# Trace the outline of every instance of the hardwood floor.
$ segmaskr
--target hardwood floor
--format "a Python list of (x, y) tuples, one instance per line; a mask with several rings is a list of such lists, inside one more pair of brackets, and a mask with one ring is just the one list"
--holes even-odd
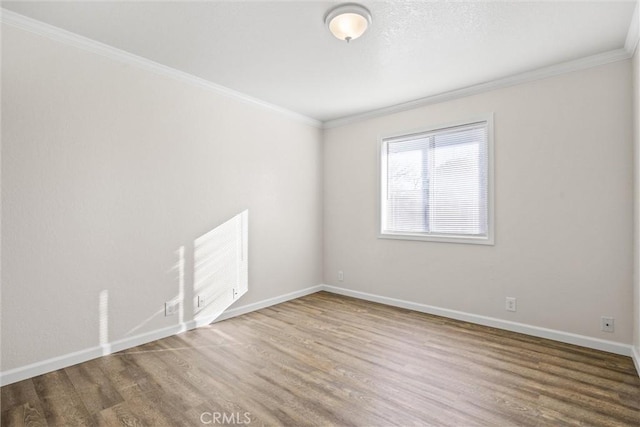
[(2, 426), (68, 426), (75, 425), (118, 426), (278, 425), (295, 426), (425, 426), (472, 426), (559, 425), (640, 426), (640, 381), (630, 358), (322, 292), (1, 388)]

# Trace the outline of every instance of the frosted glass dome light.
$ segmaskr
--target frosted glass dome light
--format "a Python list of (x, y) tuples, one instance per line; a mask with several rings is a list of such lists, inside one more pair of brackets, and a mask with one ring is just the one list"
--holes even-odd
[(371, 23), (371, 15), (369, 11), (361, 5), (349, 3), (340, 5), (330, 10), (325, 17), (325, 23), (331, 32), (336, 38), (349, 42), (363, 35)]

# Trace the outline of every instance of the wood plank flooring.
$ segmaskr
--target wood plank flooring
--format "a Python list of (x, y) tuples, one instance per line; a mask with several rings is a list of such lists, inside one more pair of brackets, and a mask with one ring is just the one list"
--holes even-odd
[(200, 426), (204, 425), (335, 426), (541, 426), (581, 425), (602, 426), (640, 426), (640, 381), (630, 358), (322, 292), (4, 387), (1, 391), (1, 426)]

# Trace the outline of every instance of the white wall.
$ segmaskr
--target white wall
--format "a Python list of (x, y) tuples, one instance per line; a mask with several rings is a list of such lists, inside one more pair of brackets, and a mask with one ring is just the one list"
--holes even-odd
[(634, 328), (633, 336), (634, 356), (637, 368), (640, 368), (640, 49), (636, 48), (635, 54), (633, 58), (633, 114), (634, 132), (633, 136), (634, 144), (634, 170), (635, 174), (634, 179), (635, 184), (634, 193), (634, 200), (635, 204), (634, 215), (634, 224), (635, 228), (634, 237), (634, 316), (633, 322)]
[(185, 247), (185, 298), (183, 322), (192, 318), (193, 240), (244, 210), (249, 209), (249, 291), (238, 304), (249, 304), (321, 283), (322, 214), (321, 185), (322, 163), (321, 130), (287, 116), (5, 25), (2, 31), (2, 370), (6, 371), (100, 345), (101, 332), (112, 342), (178, 324), (179, 316), (163, 317), (163, 303), (179, 294), (179, 248)]
[[(632, 233), (633, 191), (631, 69), (630, 60), (585, 70), (325, 130), (324, 223), (324, 283), (357, 291), (597, 338), (629, 345), (632, 335)], [(495, 111), (496, 246), (469, 245), (377, 239), (377, 147), (379, 135), (459, 120)], [(600, 316), (615, 316), (616, 333), (600, 332)], [(504, 310), (506, 295), (518, 298), (518, 312), (512, 313)], [(344, 282), (337, 281), (337, 270), (344, 270)]]
[[(249, 304), (309, 287), (323, 282), (350, 289), (624, 343), (635, 342), (640, 352), (640, 293), (636, 276), (633, 301), (632, 222), (633, 194), (631, 62), (617, 63), (326, 130), (323, 149), (321, 131), (283, 115), (13, 28), (2, 26), (2, 331), (2, 372), (97, 347), (105, 337), (109, 343), (161, 330), (192, 319), (193, 241), (241, 211), (249, 209), (249, 292), (238, 304)], [(493, 247), (376, 239), (377, 136), (454, 120), (495, 111), (496, 153), (496, 243)], [(163, 317), (163, 303), (179, 294), (180, 248), (184, 248), (185, 300), (182, 317)], [(600, 315), (616, 316), (616, 334), (599, 332)], [(634, 58), (636, 147), (638, 143), (638, 53)], [(518, 313), (504, 312), (504, 296), (518, 297)], [(345, 271), (345, 282), (337, 282), (337, 270)]]

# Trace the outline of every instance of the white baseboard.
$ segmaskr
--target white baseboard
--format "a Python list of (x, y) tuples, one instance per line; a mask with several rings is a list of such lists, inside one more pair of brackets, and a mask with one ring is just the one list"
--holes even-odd
[(631, 349), (631, 353), (632, 351), (631, 357), (634, 363), (638, 376), (640, 376), (640, 347), (632, 346)]
[(52, 358), (42, 361), (23, 366), (6, 371), (0, 372), (0, 386), (4, 386), (10, 384), (60, 369), (66, 367), (99, 357), (103, 355), (103, 347), (97, 346)]
[(620, 343), (554, 330), (463, 312), (403, 300), (321, 284), (249, 304), (228, 309), (215, 319), (209, 318), (194, 320), (101, 345), (41, 361), (6, 371), (0, 372), (0, 386), (6, 385), (30, 378), (133, 347), (181, 333), (212, 322), (224, 320), (311, 294), (320, 291), (324, 291), (388, 305), (441, 316), (539, 337), (582, 346), (632, 357), (637, 370), (640, 376), (640, 349)]
[(106, 355), (181, 333), (210, 323), (214, 321), (223, 320), (293, 299), (314, 293), (322, 290), (322, 284), (250, 304), (228, 309), (217, 318), (203, 318), (182, 323), (130, 337), (125, 338), (105, 344), (48, 359), (6, 371), (0, 372), (0, 387), (87, 361)]
[(218, 322), (224, 320), (274, 305), (311, 294), (324, 290), (324, 285), (318, 285), (311, 287), (264, 300), (254, 303), (228, 309), (214, 321)]
[(627, 356), (632, 356), (632, 347), (626, 344), (555, 330), (479, 315), (422, 304), (353, 290), (323, 284), (323, 290), (333, 293), (379, 303), (459, 320), (533, 336), (581, 346)]
[(74, 352), (37, 362), (9, 370), (0, 372), (0, 386), (3, 386), (50, 372), (94, 359), (106, 355), (150, 342), (156, 340), (164, 338), (192, 329), (196, 326), (194, 321), (179, 324), (153, 331), (122, 339), (109, 343)]

